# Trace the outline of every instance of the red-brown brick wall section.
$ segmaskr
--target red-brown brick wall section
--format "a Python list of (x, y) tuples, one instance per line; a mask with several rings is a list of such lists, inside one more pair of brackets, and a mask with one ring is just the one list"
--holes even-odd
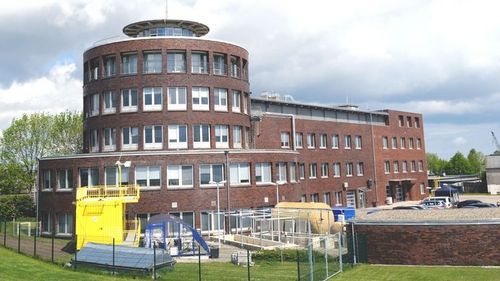
[(436, 265), (464, 265), (487, 266), (500, 266), (500, 253), (499, 249), (500, 233), (500, 223), (494, 224), (478, 224), (433, 225), (355, 225), (355, 232), (359, 235), (365, 235), (367, 243), (367, 253), (368, 263), (377, 264)]
[[(411, 188), (405, 190), (405, 196), (406, 200), (419, 200), (428, 196), (428, 189), (421, 195), (420, 188), (420, 184), (424, 184), (424, 189), (428, 185), (426, 169), (425, 144), (423, 122), (423, 116), (420, 114), (390, 110), (386, 110), (389, 114), (388, 122), (387, 126), (374, 126), (375, 154), (377, 166), (376, 165), (377, 175), (377, 188), (379, 198), (386, 198), (386, 186), (388, 186), (390, 180), (405, 179), (411, 179), (411, 183), (407, 182)], [(390, 165), (390, 171), (386, 174), (384, 168), (384, 161), (389, 161)], [(397, 149), (392, 149), (392, 138), (397, 137)], [(383, 137), (387, 137), (388, 141), (388, 145), (387, 149), (383, 149)], [(394, 161), (398, 161), (399, 170), (396, 174), (394, 170)], [(403, 172), (402, 166), (403, 161), (407, 161), (407, 172)], [(401, 137), (405, 138), (406, 146), (403, 150), (401, 147)], [(415, 160), (415, 171), (411, 171), (411, 162)], [(399, 126), (399, 117), (403, 116), (403, 126)], [(419, 171), (418, 162), (422, 160), (422, 171)], [(421, 147), (417, 149), (417, 139), (420, 139)], [(393, 200), (396, 200), (395, 188), (393, 186)], [(410, 139), (413, 139), (413, 148), (409, 148)], [(411, 121), (411, 127), (408, 126), (407, 121), (409, 117)], [(419, 126), (416, 128), (416, 120), (418, 120)], [(393, 181), (392, 184), (398, 183)]]

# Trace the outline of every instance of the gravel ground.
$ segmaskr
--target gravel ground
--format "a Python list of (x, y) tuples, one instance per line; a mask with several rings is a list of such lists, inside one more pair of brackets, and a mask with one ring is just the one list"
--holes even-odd
[(430, 221), (495, 221), (500, 222), (500, 208), (484, 208), (470, 209), (467, 208), (463, 209), (449, 209), (427, 210), (399, 210), (379, 209), (381, 210), (374, 209), (370, 210), (370, 209), (361, 210), (357, 212), (355, 221), (403, 221), (407, 222)]

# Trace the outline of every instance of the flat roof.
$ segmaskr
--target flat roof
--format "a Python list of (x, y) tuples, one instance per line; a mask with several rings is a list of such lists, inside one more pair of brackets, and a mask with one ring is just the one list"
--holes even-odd
[(171, 19), (158, 19), (154, 20), (149, 20), (141, 21), (129, 24), (123, 28), (123, 33), (129, 36), (133, 37), (137, 36), (140, 32), (150, 28), (161, 27), (177, 27), (186, 29), (190, 30), (194, 33), (196, 37), (200, 37), (205, 35), (209, 32), (209, 28), (204, 24), (192, 21)]

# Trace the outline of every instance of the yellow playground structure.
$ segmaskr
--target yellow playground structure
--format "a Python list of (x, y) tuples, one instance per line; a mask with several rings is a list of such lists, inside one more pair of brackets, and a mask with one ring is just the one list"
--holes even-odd
[(105, 244), (112, 244), (114, 238), (114, 243), (118, 245), (138, 246), (140, 237), (140, 221), (136, 219), (127, 221), (125, 217), (126, 204), (131, 203), (138, 203), (140, 196), (140, 186), (132, 185), (123, 186), (119, 184), (116, 186), (103, 186), (81, 187), (77, 189), (76, 200), (76, 211), (75, 215), (76, 223), (76, 228), (77, 250), (81, 249), (86, 243), (91, 242)]

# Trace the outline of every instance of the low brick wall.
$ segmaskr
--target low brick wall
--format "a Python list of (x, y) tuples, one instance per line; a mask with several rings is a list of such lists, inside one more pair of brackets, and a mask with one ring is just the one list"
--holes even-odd
[[(422, 223), (412, 223), (406, 222), (402, 223), (374, 222), (354, 223), (354, 231), (357, 237), (357, 245), (358, 261), (376, 264), (436, 265), (472, 265), (495, 266), (500, 265), (500, 222), (474, 222), (446, 223), (442, 222)], [(348, 226), (348, 231), (352, 232), (352, 226)]]

